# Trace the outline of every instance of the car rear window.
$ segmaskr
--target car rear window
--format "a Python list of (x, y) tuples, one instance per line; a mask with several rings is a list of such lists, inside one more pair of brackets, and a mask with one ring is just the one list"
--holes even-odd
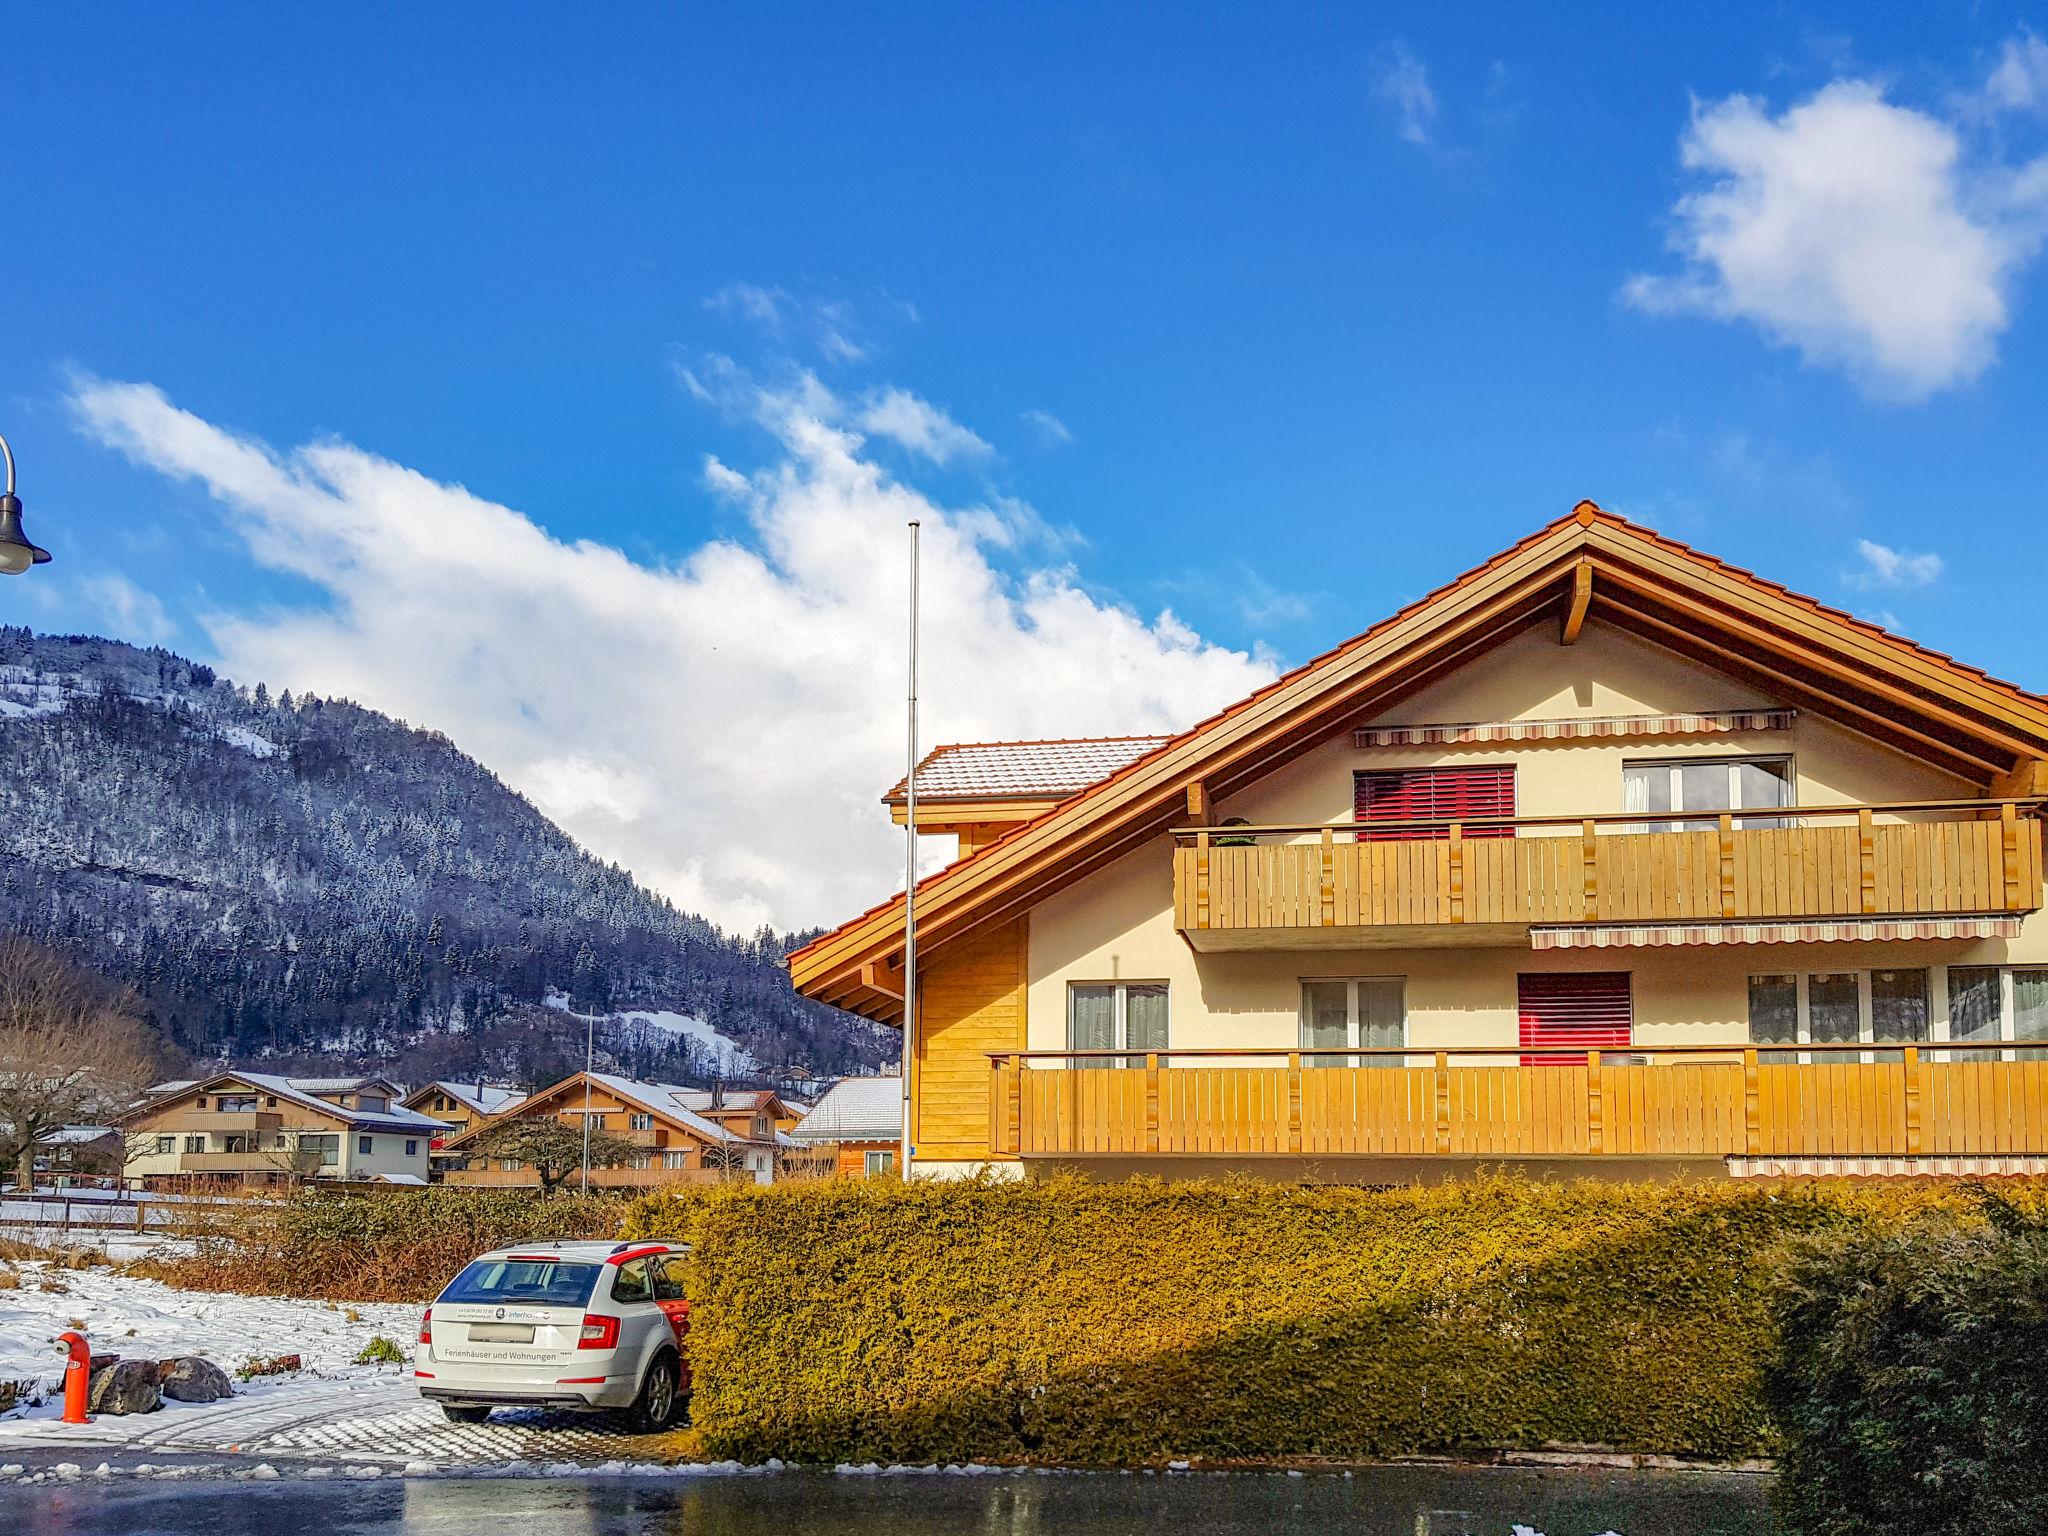
[(446, 1287), (438, 1300), (452, 1304), (509, 1304), (581, 1308), (589, 1302), (599, 1273), (599, 1265), (535, 1258), (474, 1260)]

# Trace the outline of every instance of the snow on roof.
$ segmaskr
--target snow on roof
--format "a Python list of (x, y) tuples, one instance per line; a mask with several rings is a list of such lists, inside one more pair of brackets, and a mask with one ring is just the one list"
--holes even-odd
[(707, 1113), (715, 1110), (733, 1112), (758, 1110), (766, 1107), (767, 1103), (777, 1096), (770, 1090), (738, 1090), (728, 1089), (723, 1091), (722, 1097), (716, 1096), (713, 1090), (680, 1090), (680, 1101), (687, 1107), (700, 1113)]
[(902, 1080), (897, 1076), (844, 1078), (832, 1085), (792, 1133), (801, 1144), (845, 1141), (900, 1141), (902, 1125)]
[(496, 1115), (515, 1107), (527, 1097), (523, 1092), (514, 1088), (492, 1084), (467, 1083), (444, 1080), (436, 1080), (427, 1084), (412, 1097), (433, 1089), (453, 1098), (475, 1113), (485, 1115)]
[(743, 1141), (752, 1139), (737, 1135), (691, 1108), (690, 1102), (701, 1093), (708, 1101), (708, 1092), (678, 1085), (644, 1082), (602, 1073), (590, 1073), (591, 1080), (623, 1098), (641, 1103), (670, 1117), (711, 1141)]
[(119, 1134), (117, 1127), (97, 1125), (65, 1125), (49, 1130), (36, 1138), (39, 1144), (56, 1146), (86, 1144)]
[(403, 1108), (374, 1111), (346, 1108), (320, 1095), (324, 1093), (347, 1092), (363, 1085), (391, 1086), (385, 1078), (369, 1077), (344, 1079), (294, 1078), (237, 1070), (221, 1071), (210, 1078), (158, 1085), (150, 1090), (149, 1101), (219, 1080), (236, 1081), (303, 1107), (316, 1108), (345, 1118), (352, 1127), (389, 1129), (427, 1133), (449, 1129), (444, 1123)]
[(417, 1174), (395, 1173), (383, 1173), (374, 1176), (376, 1181), (394, 1185), (417, 1186), (424, 1186), (428, 1183), (427, 1179)]
[[(918, 796), (941, 801), (984, 799), (1054, 799), (1074, 795), (1165, 745), (1173, 737), (1165, 735), (943, 745), (934, 749), (917, 765)], [(907, 779), (899, 781), (883, 798), (885, 803), (898, 804), (906, 799)]]

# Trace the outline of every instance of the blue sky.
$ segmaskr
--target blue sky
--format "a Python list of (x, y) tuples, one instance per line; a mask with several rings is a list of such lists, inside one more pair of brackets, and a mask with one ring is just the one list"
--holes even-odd
[[(453, 734), (600, 850), (714, 916), (821, 922), (887, 882), (890, 854), (873, 800), (893, 768), (895, 528), (922, 508), (939, 528), (934, 738), (1166, 727), (1323, 648), (1588, 497), (2039, 689), (2048, 685), (2029, 577), (2048, 479), (2048, 329), (2039, 251), (2048, 208), (2048, 54), (2025, 7), (851, 7), (12, 7), (9, 10), (0, 423), (20, 456), (30, 532), (59, 559), (0, 594), (0, 618), (161, 641), (283, 685), (349, 693)], [(728, 832), (795, 800), (817, 807), (779, 849)], [(798, 871), (823, 838), (848, 846), (824, 877)], [(778, 764), (729, 760), (766, 738)]]

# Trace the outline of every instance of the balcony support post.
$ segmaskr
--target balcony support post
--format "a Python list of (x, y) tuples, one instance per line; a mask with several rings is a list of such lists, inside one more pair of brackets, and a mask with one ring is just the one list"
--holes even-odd
[(1754, 1156), (1762, 1154), (1763, 1144), (1760, 1091), (1759, 1054), (1755, 1049), (1745, 1049), (1742, 1054), (1744, 1081), (1744, 1145), (1746, 1155)]
[(1581, 821), (1584, 921), (1595, 922), (1600, 920), (1597, 856), (1597, 823), (1589, 818)]
[(1210, 863), (1210, 834), (1204, 829), (1196, 834), (1195, 845), (1196, 884), (1195, 923), (1196, 929), (1207, 929), (1211, 924)]
[(1147, 1152), (1156, 1153), (1160, 1150), (1160, 1125), (1159, 1096), (1161, 1083), (1158, 1053), (1149, 1051), (1145, 1058), (1145, 1145)]
[(1598, 1154), (1604, 1151), (1601, 1063), (1600, 1051), (1590, 1049), (1587, 1056), (1587, 1147), (1589, 1153)]
[(1733, 920), (1737, 915), (1735, 880), (1735, 842), (1732, 815), (1722, 814), (1718, 821), (1718, 842), (1720, 909), (1723, 920)]
[(1300, 1052), (1289, 1052), (1287, 1060), (1287, 1073), (1289, 1100), (1288, 1135), (1288, 1153), (1299, 1155), (1303, 1150), (1302, 1073)]
[(2019, 825), (2015, 806), (2008, 801), (2000, 810), (2002, 865), (2002, 908), (2009, 911), (2021, 909), (2020, 892), (2020, 866)]
[(1874, 828), (1872, 813), (1867, 807), (1857, 812), (1858, 851), (1860, 875), (1860, 911), (1867, 916), (1877, 911)]
[(1438, 1051), (1434, 1058), (1434, 1079), (1436, 1150), (1440, 1155), (1447, 1155), (1451, 1151), (1452, 1133), (1449, 1057), (1446, 1052)]
[(1461, 823), (1452, 822), (1447, 834), (1449, 922), (1459, 924), (1466, 921), (1464, 893), (1465, 884), (1464, 833)]
[(1335, 849), (1333, 828), (1327, 827), (1322, 828), (1320, 854), (1319, 916), (1321, 927), (1335, 926)]
[(1924, 1076), (1918, 1046), (1908, 1045), (1902, 1050), (1903, 1094), (1905, 1146), (1907, 1156), (1919, 1156), (1923, 1151), (1922, 1081)]

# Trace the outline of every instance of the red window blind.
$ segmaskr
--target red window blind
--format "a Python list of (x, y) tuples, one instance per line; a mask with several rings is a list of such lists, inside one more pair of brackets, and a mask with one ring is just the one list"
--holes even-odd
[[(1631, 976), (1626, 972), (1523, 974), (1517, 978), (1521, 1046), (1526, 1047), (1574, 1047), (1582, 1049), (1626, 1050), (1630, 1044), (1632, 1021)], [(1523, 1066), (1584, 1064), (1585, 1056), (1524, 1056)]]
[[(1511, 817), (1516, 814), (1513, 765), (1358, 771), (1355, 775), (1355, 818), (1359, 823), (1458, 820), (1475, 817)], [(1378, 831), (1362, 830), (1356, 835), (1359, 841), (1442, 839), (1448, 835), (1446, 828), (1391, 827)], [(1510, 827), (1467, 828), (1469, 838), (1514, 836)]]

